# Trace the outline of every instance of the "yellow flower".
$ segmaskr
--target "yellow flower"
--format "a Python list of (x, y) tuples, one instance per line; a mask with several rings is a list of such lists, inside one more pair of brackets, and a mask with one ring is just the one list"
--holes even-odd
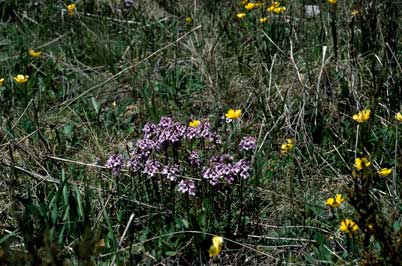
[(286, 11), (286, 7), (276, 7), (278, 8), (274, 8), (273, 11), (274, 13), (278, 14), (282, 13)]
[(189, 24), (192, 23), (193, 19), (190, 17), (186, 17), (185, 20), (185, 22)]
[(267, 8), (268, 13), (269, 12), (273, 12), (276, 7), (277, 9), (280, 5), (280, 3), (278, 2), (273, 2), (272, 5)]
[(328, 0), (328, 3), (332, 4), (336, 4), (337, 2), (337, 0)]
[(241, 115), (241, 111), (240, 109), (234, 110), (235, 109), (230, 109), (225, 115), (226, 118), (231, 119), (236, 119), (240, 117)]
[(370, 118), (371, 110), (369, 109), (365, 109), (361, 111), (354, 115), (353, 116), (352, 118), (356, 121), (360, 123), (362, 123), (366, 121)]
[(0, 86), (3, 86), (5, 79), (4, 78), (0, 78)]
[(22, 83), (26, 83), (28, 81), (29, 77), (30, 76), (26, 75), (19, 74), (13, 78), (16, 82), (22, 84)]
[(360, 171), (361, 170), (366, 167), (369, 167), (371, 165), (371, 161), (370, 163), (367, 158), (363, 157), (364, 158), (358, 158), (358, 156), (355, 160), (354, 167), (358, 170)]
[(241, 19), (245, 17), (246, 15), (246, 13), (238, 13), (237, 15), (236, 13), (236, 18)]
[(286, 139), (286, 142), (282, 144), (281, 145), (281, 153), (284, 154), (288, 153), (289, 152), (294, 148), (295, 145), (295, 141), (296, 142), (294, 138), (288, 138), (290, 139)]
[(209, 256), (212, 257), (219, 255), (219, 254), (221, 251), (222, 250), (223, 238), (218, 236), (213, 236), (212, 239), (212, 244), (209, 249)]
[(401, 112), (399, 112), (395, 115), (395, 119), (400, 122), (402, 122), (402, 116)]
[(256, 4), (251, 2), (249, 4), (248, 2), (245, 6), (244, 5), (245, 9), (250, 10), (254, 9), (256, 6)]
[(193, 120), (189, 122), (189, 126), (191, 127), (195, 127), (195, 128), (199, 126), (200, 125), (200, 121), (198, 120)]
[(340, 229), (341, 231), (350, 235), (359, 229), (358, 226), (353, 220), (349, 219), (346, 219), (341, 222)]
[(326, 205), (334, 208), (338, 207), (344, 202), (344, 198), (343, 198), (342, 194), (336, 194), (335, 198), (328, 198), (325, 204)]
[(268, 18), (266, 17), (262, 17), (264, 18), (260, 18), (259, 21), (260, 23), (264, 23), (268, 21)]
[(34, 57), (38, 57), (43, 53), (40, 51), (36, 51), (32, 49), (28, 49), (30, 50), (28, 51), (30, 56)]
[(244, 0), (240, 2), (240, 5), (244, 5), (248, 3), (248, 0)]
[(67, 6), (67, 11), (68, 15), (72, 16), (73, 15), (75, 14), (76, 5), (74, 4), (70, 4), (68, 5)]
[(386, 177), (388, 176), (392, 173), (392, 169), (388, 168), (384, 168), (380, 169), (377, 173), (382, 177)]
[(361, 12), (358, 10), (352, 10), (351, 13), (352, 16), (355, 16), (360, 15)]

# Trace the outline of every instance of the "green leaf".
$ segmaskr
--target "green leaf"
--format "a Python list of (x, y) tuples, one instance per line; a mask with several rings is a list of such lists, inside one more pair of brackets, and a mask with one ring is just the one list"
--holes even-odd
[(100, 106), (97, 102), (95, 98), (96, 97), (91, 97), (91, 102), (96, 113), (97, 114), (99, 114), (99, 106)]
[(176, 256), (177, 252), (175, 251), (166, 251), (165, 254), (167, 256)]

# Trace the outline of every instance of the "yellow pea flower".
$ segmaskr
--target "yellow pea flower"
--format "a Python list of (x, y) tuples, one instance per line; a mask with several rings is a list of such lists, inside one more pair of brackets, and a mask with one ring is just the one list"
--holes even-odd
[(245, 6), (244, 5), (245, 9), (250, 10), (254, 9), (256, 6), (256, 4), (251, 2), (249, 4), (248, 2)]
[(29, 78), (29, 77), (30, 76), (26, 75), (19, 74), (13, 78), (16, 82), (22, 84), (27, 82)]
[(353, 220), (349, 219), (345, 219), (341, 222), (340, 229), (341, 231), (349, 235), (350, 236), (360, 228), (358, 226)]
[(286, 142), (282, 144), (281, 145), (281, 153), (284, 154), (288, 153), (289, 152), (294, 148), (295, 145), (295, 141), (296, 142), (294, 138), (288, 138), (290, 139), (286, 139)]
[(282, 13), (286, 11), (286, 7), (276, 7), (278, 8), (274, 8), (273, 11), (274, 13), (278, 14)]
[(201, 122), (198, 120), (193, 120), (189, 122), (189, 126), (191, 127), (195, 127), (195, 128), (199, 126)]
[(367, 158), (363, 157), (364, 158), (358, 158), (358, 156), (355, 160), (354, 167), (359, 171), (366, 167), (368, 167), (371, 165), (371, 161), (370, 163)]
[(264, 18), (260, 18), (259, 21), (260, 23), (264, 23), (268, 21), (268, 18), (266, 17), (262, 17)]
[(225, 115), (226, 118), (231, 119), (236, 119), (240, 117), (241, 115), (241, 111), (240, 109), (234, 110), (235, 109), (230, 109)]
[(400, 122), (402, 122), (402, 116), (401, 112), (399, 112), (395, 115), (395, 119)]
[(70, 4), (68, 5), (67, 6), (67, 14), (71, 16), (75, 14), (76, 6), (75, 4)]
[(223, 238), (218, 236), (213, 236), (212, 239), (212, 244), (209, 249), (209, 256), (212, 257), (219, 255), (219, 254), (221, 251), (222, 250)]
[(365, 109), (361, 111), (354, 115), (353, 116), (352, 118), (356, 121), (360, 123), (362, 123), (368, 120), (369, 119), (371, 114), (371, 110), (369, 109)]
[(185, 22), (189, 24), (192, 23), (193, 19), (190, 17), (186, 17), (185, 20)]
[(236, 14), (236, 18), (238, 19), (241, 19), (245, 17), (246, 15), (246, 13), (242, 13), (244, 12)]
[(382, 177), (386, 177), (388, 176), (392, 173), (392, 169), (388, 168), (384, 168), (380, 169), (377, 173)]
[(279, 2), (273, 2), (272, 5), (267, 8), (268, 13), (269, 12), (273, 12), (276, 8), (279, 8), (280, 4)]
[(5, 79), (4, 78), (0, 78), (0, 86), (3, 86)]
[(344, 202), (344, 198), (343, 198), (342, 194), (336, 194), (335, 198), (328, 198), (325, 204), (326, 205), (334, 208), (338, 207)]
[(337, 0), (328, 0), (328, 3), (332, 4), (336, 4), (337, 2)]
[(43, 53), (40, 51), (36, 51), (32, 49), (28, 49), (30, 50), (28, 51), (30, 56), (34, 57), (38, 57)]
[(352, 16), (355, 16), (360, 15), (361, 12), (358, 10), (352, 10), (351, 13)]

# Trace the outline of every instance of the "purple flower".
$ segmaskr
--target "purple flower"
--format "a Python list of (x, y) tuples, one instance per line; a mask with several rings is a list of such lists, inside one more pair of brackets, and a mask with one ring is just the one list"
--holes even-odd
[(138, 172), (140, 170), (141, 166), (141, 164), (140, 160), (137, 155), (134, 155), (132, 158), (128, 159), (127, 163), (127, 167), (133, 172)]
[(158, 143), (150, 139), (144, 138), (146, 139), (138, 139), (136, 143), (136, 147), (137, 147), (140, 154), (144, 157), (148, 157), (153, 149), (158, 150), (159, 148)]
[(204, 167), (203, 171), (202, 176), (204, 179), (208, 180), (208, 181), (211, 185), (215, 186), (219, 181), (220, 176), (219, 175), (215, 170), (216, 169)]
[(192, 151), (189, 156), (189, 160), (191, 165), (196, 166), (198, 166), (200, 163), (199, 155), (196, 151)]
[(244, 159), (240, 159), (235, 165), (235, 170), (239, 172), (239, 176), (244, 179), (248, 178), (250, 175), (249, 170), (250, 172), (250, 162)]
[(247, 151), (254, 150), (256, 147), (256, 139), (253, 137), (245, 137), (240, 141), (239, 146), (239, 150), (242, 151)]
[(144, 168), (143, 173), (151, 177), (155, 176), (155, 174), (157, 174), (160, 168), (161, 164), (156, 160), (154, 160), (150, 159), (146, 161), (145, 164)]
[(176, 165), (168, 165), (164, 166), (161, 173), (168, 179), (171, 181), (172, 181), (176, 180), (176, 178), (180, 171), (179, 169), (179, 165), (175, 164)]
[(112, 170), (112, 174), (116, 176), (119, 175), (120, 172), (123, 166), (123, 158), (121, 155), (117, 154), (113, 154), (111, 155), (110, 155), (105, 165), (107, 168)]
[(185, 181), (186, 180), (181, 180), (178, 185), (179, 186), (178, 191), (184, 194), (186, 194), (186, 193), (191, 196), (195, 196), (196, 189), (195, 188), (195, 182), (193, 180), (189, 180)]
[(153, 123), (146, 123), (142, 131), (144, 132), (144, 138), (147, 139), (151, 139), (155, 137), (159, 134), (159, 129), (157, 125)]
[(203, 123), (202, 126), (202, 130), (200, 134), (201, 137), (205, 138), (209, 136), (210, 134), (210, 123), (207, 121)]
[(185, 135), (187, 139), (192, 140), (192, 139), (201, 137), (202, 127), (200, 124), (199, 126), (195, 127), (187, 127), (186, 135)]
[(225, 154), (218, 157), (212, 157), (211, 160), (212, 166), (203, 168), (202, 177), (208, 181), (212, 185), (216, 185), (221, 179), (225, 181), (230, 184), (234, 181), (235, 177), (239, 177), (245, 179), (251, 176), (249, 172), (250, 168), (249, 162), (243, 159), (233, 164), (233, 158), (230, 154)]

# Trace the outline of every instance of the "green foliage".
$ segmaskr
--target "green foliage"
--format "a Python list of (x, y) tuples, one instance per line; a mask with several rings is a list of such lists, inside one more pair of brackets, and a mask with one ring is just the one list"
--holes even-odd
[[(396, 265), (401, 259), (401, 152), (399, 140), (402, 128), (395, 116), (401, 109), (401, 2), (397, 1), (356, 0), (352, 1), (280, 1), (287, 11), (276, 12), (266, 10), (274, 3), (266, 0), (249, 11), (238, 1), (134, 1), (133, 6), (114, 0), (66, 1), (0, 0), (0, 80), (0, 137), (0, 265), (125, 265), (129, 263), (141, 265), (167, 264), (188, 265), (214, 263), (223, 265), (326, 264)], [(224, 185), (216, 187), (201, 182), (195, 198), (179, 194), (176, 183), (126, 171), (116, 177), (103, 167), (109, 154), (117, 152), (128, 157), (145, 124), (159, 121), (162, 116), (173, 117), (179, 121), (208, 118), (224, 141), (217, 154), (229, 152), (241, 157), (236, 148), (242, 136), (255, 136), (258, 140), (255, 152), (246, 156), (252, 160), (252, 176), (232, 186)], [(201, 143), (183, 143), (178, 147), (171, 147), (165, 151), (172, 158), (181, 153), (179, 162), (187, 160), (186, 151), (200, 147)], [(208, 252), (213, 234), (224, 237), (223, 255), (210, 259)], [(236, 129), (225, 124), (224, 113), (230, 108), (243, 110)], [(353, 220), (360, 229), (350, 234), (340, 227), (345, 218)], [(352, 116), (366, 108), (372, 110), (369, 120), (360, 124)], [(336, 207), (325, 205), (326, 200), (341, 193), (346, 200)], [(360, 171), (354, 165), (356, 157), (366, 157), (371, 164)], [(309, 17), (303, 9), (306, 4), (319, 6), (320, 14)], [(282, 145), (295, 138), (295, 147), (286, 152), (281, 151)], [(188, 178), (203, 180), (198, 170), (187, 170)], [(13, 78), (18, 74), (30, 76), (26, 83), (17, 83)], [(377, 172), (384, 167), (393, 170), (386, 178)], [(76, 3), (74, 15), (68, 14), (66, 5)], [(29, 56), (28, 49), (43, 52), (39, 57)], [(240, 18), (235, 15), (243, 12), (245, 16)], [(201, 156), (208, 158), (206, 149)]]

